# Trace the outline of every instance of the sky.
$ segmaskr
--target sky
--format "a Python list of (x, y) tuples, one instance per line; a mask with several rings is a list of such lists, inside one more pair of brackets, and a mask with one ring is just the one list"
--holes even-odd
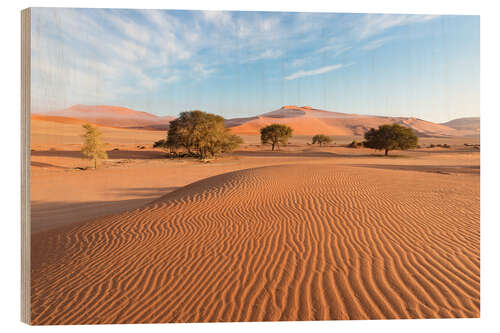
[(415, 117), (436, 122), (443, 122), (454, 118), (479, 116), (479, 16), (307, 13), (92, 9), (34, 8), (32, 12), (32, 69), (31, 95), (33, 112), (44, 112), (65, 108), (75, 104), (98, 105), (117, 105), (148, 112), (161, 116), (170, 115), (175, 116), (185, 110), (201, 110), (222, 115), (226, 118), (247, 117), (275, 110), (284, 105), (299, 105), (339, 112), (375, 115)]

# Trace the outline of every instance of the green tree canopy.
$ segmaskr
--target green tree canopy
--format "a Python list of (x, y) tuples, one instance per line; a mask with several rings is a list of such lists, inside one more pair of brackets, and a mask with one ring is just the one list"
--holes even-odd
[(272, 150), (274, 151), (276, 145), (279, 151), (279, 144), (287, 144), (288, 140), (292, 135), (293, 130), (291, 127), (281, 124), (273, 124), (260, 129), (261, 137), (261, 141), (263, 144), (270, 143), (272, 146)]
[(312, 144), (320, 143), (319, 144), (321, 148), (324, 143), (329, 143), (332, 141), (331, 137), (327, 136), (323, 134), (318, 134), (314, 136), (313, 136), (312, 140)]
[(387, 125), (382, 125), (377, 129), (371, 128), (365, 135), (365, 147), (372, 148), (378, 150), (384, 150), (387, 157), (389, 150), (406, 150), (412, 148), (416, 148), (418, 144), (418, 138), (411, 129), (398, 124), (385, 124)]
[(229, 129), (225, 127), (224, 117), (196, 110), (190, 111), (182, 112), (178, 118), (170, 122), (166, 143), (158, 143), (158, 146), (162, 145), (167, 147), (174, 151), (181, 147), (185, 148), (190, 155), (196, 151), (201, 158), (214, 157), (220, 153), (232, 151), (244, 141), (240, 137), (230, 134)]
[(105, 145), (101, 142), (101, 136), (102, 134), (98, 128), (89, 124), (85, 124), (81, 126), (86, 130), (83, 136), (84, 142), (81, 151), (86, 157), (94, 161), (94, 168), (97, 168), (97, 159), (105, 159), (108, 157), (106, 152), (104, 148)]

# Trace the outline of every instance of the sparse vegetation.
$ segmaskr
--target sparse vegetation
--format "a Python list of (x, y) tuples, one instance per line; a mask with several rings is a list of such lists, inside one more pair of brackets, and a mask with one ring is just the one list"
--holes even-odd
[(330, 143), (332, 141), (331, 137), (328, 136), (323, 134), (318, 134), (314, 136), (313, 136), (312, 140), (312, 144), (320, 143), (319, 144), (321, 148), (324, 144)]
[(178, 118), (170, 122), (170, 126), (166, 140), (160, 140), (154, 143), (153, 148), (161, 147), (169, 149), (171, 153), (176, 154), (179, 148), (184, 148), (187, 152), (187, 156), (196, 156), (202, 159), (212, 158), (222, 153), (229, 152), (238, 147), (243, 141), (240, 137), (229, 133), (229, 129), (225, 127), (224, 118), (220, 116), (196, 110), (190, 111), (182, 112)]
[(162, 139), (160, 140), (159, 140), (155, 142), (154, 141), (153, 148), (167, 148), (167, 141), (166, 139)]
[(83, 135), (84, 141), (81, 151), (86, 157), (94, 161), (94, 169), (98, 168), (97, 167), (97, 159), (105, 159), (108, 157), (106, 152), (104, 149), (104, 145), (101, 140), (101, 136), (102, 134), (98, 128), (89, 124), (85, 124), (81, 126), (85, 129), (85, 134)]
[(260, 129), (261, 137), (261, 141), (263, 144), (270, 143), (272, 146), (272, 151), (274, 151), (276, 145), (279, 151), (279, 144), (287, 144), (288, 140), (292, 135), (293, 130), (291, 127), (281, 124), (273, 124)]
[(390, 150), (406, 150), (411, 148), (415, 148), (418, 144), (418, 138), (411, 129), (397, 124), (391, 124), (393, 125), (385, 124), (387, 125), (382, 125), (377, 129), (371, 128), (365, 135), (365, 147), (372, 148), (378, 150), (384, 150), (386, 157)]
[(357, 140), (353, 140), (350, 144), (347, 145), (348, 148), (358, 148), (363, 146), (363, 142), (358, 142)]
[(440, 147), (441, 148), (451, 148), (451, 146), (447, 144), (430, 144), (429, 147), (430, 148)]

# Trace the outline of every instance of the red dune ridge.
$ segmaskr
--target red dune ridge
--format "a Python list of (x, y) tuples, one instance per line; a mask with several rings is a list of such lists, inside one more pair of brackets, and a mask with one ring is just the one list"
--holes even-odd
[[(351, 114), (316, 109), (308, 106), (300, 106), (287, 105), (277, 110), (265, 113), (257, 116), (242, 118), (227, 119), (226, 124), (234, 134), (259, 134), (262, 127), (276, 123), (285, 124), (293, 128), (295, 135), (309, 135), (322, 134), (338, 136), (361, 136), (370, 129), (385, 124), (399, 123), (412, 129), (420, 136), (438, 137), (479, 136), (479, 118), (466, 118), (453, 120), (447, 123), (439, 124), (411, 117), (392, 117)], [(169, 116), (160, 117), (146, 112), (133, 110), (125, 107), (100, 105), (94, 106), (76, 105), (63, 110), (53, 111), (43, 115), (33, 114), (36, 119), (50, 120), (49, 117), (54, 117), (52, 121), (63, 122), (62, 116), (68, 123), (72, 118), (84, 121), (105, 126), (148, 129), (155, 130), (168, 130), (170, 121), (176, 118)]]
[(101, 105), (92, 106), (82, 105), (76, 105), (62, 110), (52, 111), (45, 114), (47, 116), (54, 116), (78, 119), (100, 125), (118, 127), (146, 127), (150, 126), (162, 129), (168, 128), (168, 124), (174, 117), (168, 116), (160, 117), (146, 112), (133, 110), (125, 107)]
[(375, 128), (381, 125), (386, 124), (399, 123), (414, 130), (418, 136), (430, 136), (443, 137), (458, 136), (477, 135), (477, 131), (464, 130), (460, 131), (456, 129), (442, 124), (438, 124), (416, 118), (400, 117), (390, 117), (349, 114), (316, 109), (305, 106), (300, 107), (289, 105), (274, 111), (266, 113), (256, 117), (250, 118), (242, 118), (227, 121), (232, 131), (237, 134), (258, 134), (261, 127), (277, 123), (288, 125), (294, 129), (294, 134), (301, 135), (310, 135), (321, 134), (341, 136), (361, 136), (371, 128)]

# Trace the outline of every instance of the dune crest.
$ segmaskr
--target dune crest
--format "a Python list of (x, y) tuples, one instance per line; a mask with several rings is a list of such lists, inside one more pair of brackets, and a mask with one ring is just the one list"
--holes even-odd
[(443, 125), (454, 128), (458, 130), (463, 130), (475, 132), (479, 133), (480, 131), (480, 118), (478, 117), (465, 117), (467, 118), (462, 118), (454, 119), (450, 121), (441, 124)]
[(453, 178), (437, 174), (337, 166), (285, 165), (244, 170), (208, 178), (177, 190), (142, 208), (88, 222), (78, 226), (33, 235), (32, 243), (32, 296), (33, 324), (47, 324), (242, 321), (479, 317), (479, 187), (477, 182), (464, 177), (458, 185)]
[[(440, 124), (435, 123), (412, 117), (395, 117), (352, 114), (317, 109), (307, 106), (286, 105), (276, 110), (255, 116), (226, 119), (226, 124), (234, 134), (250, 134), (255, 135), (259, 134), (261, 128), (271, 124), (282, 123), (292, 127), (296, 135), (308, 135), (323, 134), (337, 136), (363, 136), (366, 131), (384, 124), (398, 123), (414, 130), (416, 134), (422, 137), (462, 137), (467, 136), (471, 137), (479, 135), (479, 118), (463, 118)], [(154, 130), (168, 130), (169, 124), (176, 117), (168, 116), (161, 117), (146, 112), (133, 110), (125, 107), (101, 105), (92, 106), (86, 105), (75, 105), (65, 109), (49, 112), (45, 114), (33, 114), (32, 118), (41, 120), (57, 122), (75, 123), (82, 121), (104, 126)]]
[(150, 127), (160, 129), (167, 129), (170, 121), (174, 119), (174, 117), (168, 116), (161, 117), (142, 111), (133, 110), (125, 107), (104, 105), (97, 105), (93, 106), (87, 105), (75, 105), (62, 110), (51, 111), (45, 114), (46, 117), (49, 116), (79, 119), (84, 121), (106, 126), (121, 127), (137, 127), (135, 128)]
[(446, 124), (439, 124), (412, 117), (395, 117), (352, 114), (316, 109), (309, 106), (298, 106), (288, 105), (276, 110), (262, 114), (260, 116), (248, 118), (240, 118), (236, 121), (228, 120), (227, 122), (233, 132), (239, 134), (258, 134), (261, 127), (277, 123), (282, 123), (292, 127), (296, 135), (309, 135), (322, 134), (338, 136), (363, 136), (366, 131), (384, 124), (388, 124), (397, 123), (413, 129), (418, 136), (448, 137), (459, 136), (477, 136), (479, 132), (465, 127), (459, 128), (455, 128)]

